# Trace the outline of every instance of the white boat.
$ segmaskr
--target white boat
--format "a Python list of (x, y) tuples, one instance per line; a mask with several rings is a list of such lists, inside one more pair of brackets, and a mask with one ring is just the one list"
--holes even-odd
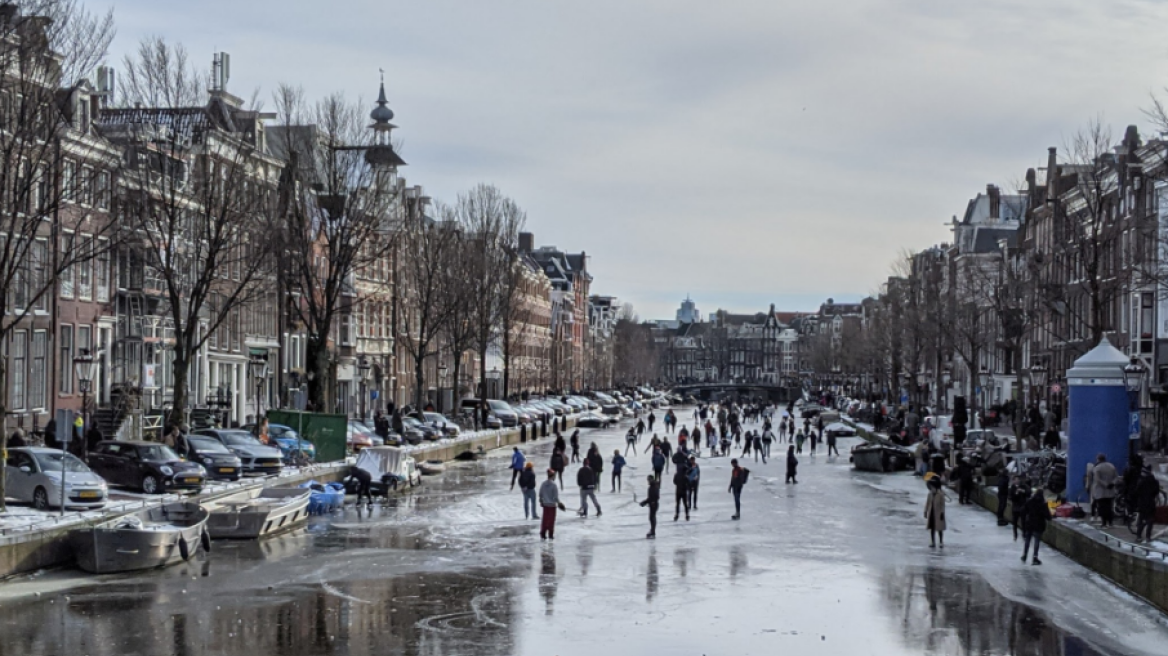
[(312, 491), (306, 488), (255, 488), (218, 500), (207, 502), (206, 506), (211, 512), (206, 526), (210, 537), (216, 539), (252, 539), (269, 536), (289, 530), (306, 522), (309, 514), (308, 509)]
[(87, 572), (100, 574), (158, 568), (187, 560), (200, 549), (209, 550), (210, 542), (205, 527), (209, 513), (196, 502), (177, 502), (160, 505), (98, 524), (92, 527), (70, 531), (69, 538), (79, 566)]
[(427, 460), (417, 465), (418, 471), (423, 475), (437, 475), (444, 472), (445, 466), (442, 461), (434, 460)]

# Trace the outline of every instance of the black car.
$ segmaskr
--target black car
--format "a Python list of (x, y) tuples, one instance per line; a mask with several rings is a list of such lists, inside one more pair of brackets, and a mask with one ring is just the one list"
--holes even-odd
[(201, 491), (206, 481), (206, 472), (201, 465), (183, 460), (170, 448), (160, 443), (136, 441), (104, 441), (97, 444), (94, 450), (90, 452), (89, 461), (90, 468), (111, 484), (140, 489), (149, 494), (178, 490)]
[(266, 446), (250, 433), (237, 429), (201, 429), (193, 436), (204, 436), (218, 441), (224, 445), (240, 459), (243, 472), (251, 474), (277, 474), (283, 469), (283, 457), (279, 448)]
[(190, 435), (187, 439), (189, 459), (203, 465), (209, 478), (234, 481), (239, 480), (242, 475), (242, 461), (233, 452), (216, 439), (210, 437), (198, 435)]

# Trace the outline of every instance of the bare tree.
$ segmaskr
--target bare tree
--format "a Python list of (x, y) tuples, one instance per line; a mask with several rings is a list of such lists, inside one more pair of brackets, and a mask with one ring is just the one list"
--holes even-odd
[(121, 104), (127, 107), (199, 107), (205, 103), (207, 95), (204, 76), (189, 60), (187, 51), (182, 44), (171, 44), (162, 36), (151, 36), (141, 39), (136, 53), (124, 55), (118, 95)]
[(105, 118), (108, 132), (129, 154), (120, 201), (127, 246), (124, 255), (132, 278), (139, 278), (142, 288), (160, 291), (156, 306), (148, 300), (143, 312), (147, 322), (156, 316), (153, 338), (173, 334), (173, 392), (169, 420), (173, 424), (183, 423), (190, 396), (189, 379), (197, 353), (225, 327), (224, 336), (241, 341), (243, 311), (263, 301), (270, 301), (273, 275), (270, 232), (280, 162), (266, 156), (256, 144), (257, 116), (233, 106), (230, 100), (204, 98), (195, 108), (186, 104), (197, 99), (164, 87), (183, 74), (184, 59), (162, 57), (157, 53), (182, 52), (181, 46), (172, 47), (161, 40), (144, 41), (139, 55), (155, 59), (127, 61), (135, 69), (152, 71), (135, 89), (143, 98), (184, 103), (110, 111)]
[(283, 84), (276, 92), (276, 109), (281, 125), (269, 129), (269, 140), (287, 161), (281, 198), (281, 224), (272, 234), (279, 240), (283, 278), (298, 301), (290, 308), (306, 332), (308, 402), (317, 410), (326, 408), (335, 398), (335, 362), (330, 356), (330, 343), (338, 327), (343, 335), (348, 328), (344, 323), (361, 301), (354, 284), (355, 273), (391, 258), (399, 213), (400, 186), (396, 177), (396, 167), (404, 165), (387, 136), (368, 129), (360, 105), (349, 102), (342, 94), (331, 95), (309, 106), (300, 90)]
[[(8, 366), (14, 331), (24, 326), (35, 311), (46, 309), (63, 275), (109, 250), (112, 225), (102, 208), (90, 209), (74, 201), (90, 190), (89, 179), (63, 176), (62, 153), (68, 151), (75, 160), (85, 159), (103, 169), (106, 188), (101, 191), (108, 207), (108, 185), (119, 163), (89, 126), (90, 106), (77, 101), (82, 79), (104, 57), (114, 33), (112, 14), (95, 15), (73, 0), (31, 0), (18, 4), (0, 3), (0, 162), (0, 282), (0, 392), (0, 417), (6, 417), (17, 392), (24, 395), (28, 384), (47, 386), (48, 371), (40, 373), (43, 380), (28, 380), (22, 370), (10, 382)], [(4, 510), (5, 471), (0, 467), (0, 511)], [(7, 449), (7, 430), (0, 430), (0, 452)]]

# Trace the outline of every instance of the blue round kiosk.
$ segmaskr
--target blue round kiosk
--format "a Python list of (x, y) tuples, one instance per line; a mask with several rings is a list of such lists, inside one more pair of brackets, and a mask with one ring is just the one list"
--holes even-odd
[(1067, 373), (1069, 392), (1069, 412), (1067, 474), (1067, 500), (1087, 502), (1084, 480), (1087, 464), (1095, 462), (1097, 455), (1102, 452), (1120, 473), (1126, 468), (1129, 455), (1129, 400), (1123, 370), (1130, 359), (1109, 343), (1105, 338), (1099, 345), (1078, 359)]

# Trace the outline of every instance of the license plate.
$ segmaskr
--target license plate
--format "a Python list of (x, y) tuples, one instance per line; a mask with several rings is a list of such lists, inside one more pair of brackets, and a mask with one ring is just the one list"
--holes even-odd
[(100, 494), (96, 491), (81, 491), (78, 496), (83, 499), (98, 498)]
[(190, 484), (195, 484), (199, 483), (199, 479), (194, 477), (188, 477), (183, 479), (183, 482)]
[(232, 473), (234, 470), (234, 468), (226, 467), (222, 467), (218, 469), (219, 473)]

